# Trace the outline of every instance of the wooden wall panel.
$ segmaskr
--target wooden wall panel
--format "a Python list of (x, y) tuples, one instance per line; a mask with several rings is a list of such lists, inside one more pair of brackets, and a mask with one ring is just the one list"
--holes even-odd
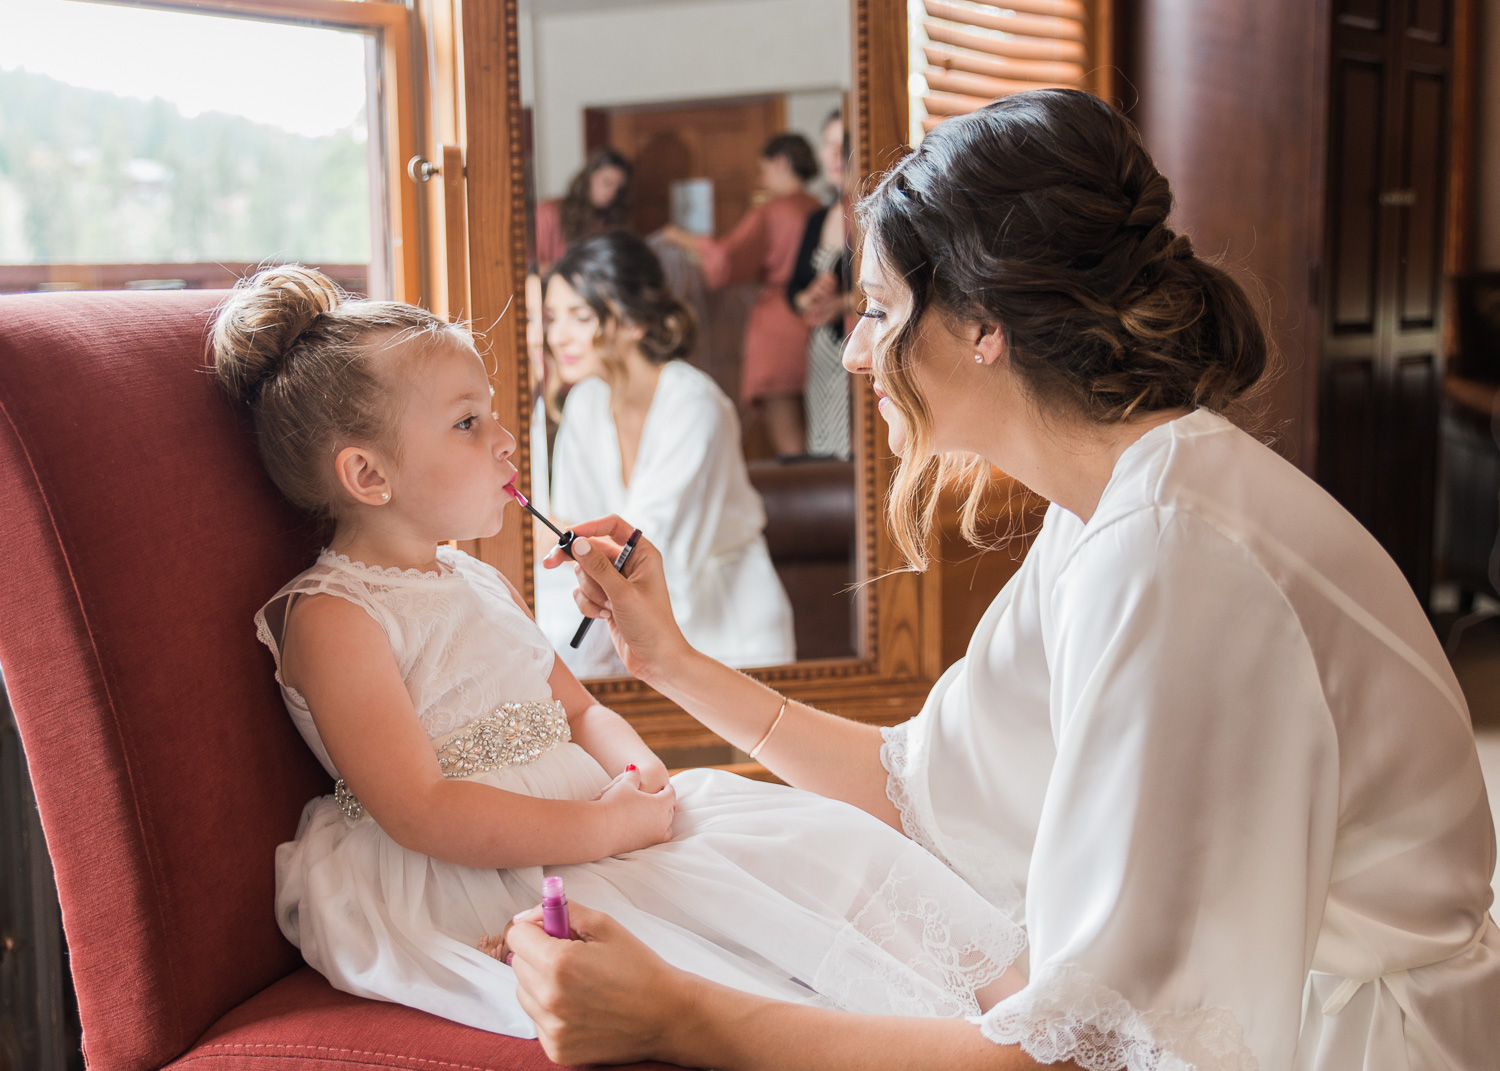
[(1331, 141), (1338, 149), (1330, 155), (1328, 180), (1334, 205), (1328, 217), (1330, 251), (1325, 268), (1334, 329), (1339, 334), (1374, 332), (1378, 282), (1375, 251), (1379, 243), (1379, 179), (1384, 151), (1381, 134), (1384, 127), (1385, 71), (1379, 60), (1339, 57), (1334, 60), (1330, 113)]
[[(1218, 255), (1267, 311), (1282, 370), (1268, 390), (1266, 425), (1285, 454), (1310, 471), (1315, 456), (1317, 356), (1321, 324), (1315, 294), (1324, 217), (1324, 109), (1331, 0), (1136, 0), (1118, 14), (1132, 24), (1122, 33), (1126, 42), (1125, 75), (1139, 99), (1131, 112), (1159, 166), (1172, 182), (1177, 198), (1176, 223), (1206, 255)], [(1362, 17), (1382, 17), (1386, 6), (1373, 0), (1341, 0), (1340, 7)]]
[(1387, 0), (1338, 0), (1335, 7), (1334, 16), (1339, 24), (1377, 31), (1383, 29), (1388, 19), (1387, 8)]
[(1402, 328), (1432, 328), (1440, 310), (1443, 263), (1444, 213), (1448, 163), (1445, 132), (1448, 126), (1446, 79), (1441, 72), (1419, 72), (1407, 74), (1406, 140), (1404, 189), (1410, 192), (1412, 202), (1402, 217), (1398, 311)]
[(1451, 0), (1409, 0), (1408, 16), (1406, 22), (1407, 35), (1416, 39), (1436, 44), (1447, 44), (1449, 27), (1452, 23)]
[(1320, 423), (1325, 432), (1320, 439), (1317, 469), (1321, 484), (1358, 519), (1370, 524), (1372, 501), (1369, 467), (1365, 460), (1375, 448), (1374, 432), (1377, 411), (1376, 372), (1373, 355), (1341, 362), (1325, 377), (1320, 402)]
[(1380, 433), (1390, 435), (1391, 454), (1383, 478), (1403, 485), (1400, 495), (1388, 496), (1378, 537), (1400, 566), (1424, 601), (1430, 586), (1433, 563), (1435, 485), (1441, 357), (1435, 350), (1401, 355), (1395, 363), (1389, 389), (1391, 410)]

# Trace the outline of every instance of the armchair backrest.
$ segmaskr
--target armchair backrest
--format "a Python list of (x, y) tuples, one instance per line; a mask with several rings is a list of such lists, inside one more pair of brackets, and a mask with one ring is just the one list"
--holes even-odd
[(183, 1051), (219, 1016), (295, 968), (300, 959), (276, 928), (273, 912), (273, 848), (294, 834), (302, 805), (329, 785), (281, 709), (268, 656), (255, 639), (251, 617), (264, 600), (313, 558), (317, 534), (280, 497), (261, 470), (249, 432), (204, 368), (207, 326), (222, 292), (41, 294), (0, 298), (0, 563), (0, 665), (17, 719), (56, 876), (89, 1062), (94, 1071), (158, 1067)]

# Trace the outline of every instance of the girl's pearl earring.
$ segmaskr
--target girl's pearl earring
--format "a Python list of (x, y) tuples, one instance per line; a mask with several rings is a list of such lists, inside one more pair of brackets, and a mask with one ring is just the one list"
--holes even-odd
[(390, 499), (390, 493), (387, 491), (382, 491), (379, 496), (382, 502), (388, 502)]

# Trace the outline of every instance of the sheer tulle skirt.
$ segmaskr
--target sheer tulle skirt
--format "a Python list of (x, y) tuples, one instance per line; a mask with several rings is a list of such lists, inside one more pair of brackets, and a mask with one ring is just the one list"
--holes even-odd
[[(336, 988), (367, 997), (394, 1001), (487, 1030), (530, 1038), (535, 1030), (515, 999), (515, 974), (474, 947), (481, 935), (500, 932), (513, 915), (538, 903), (544, 873), (564, 876), (571, 900), (610, 913), (670, 963), (713, 980), (770, 997), (873, 1013), (957, 1016), (977, 1012), (973, 991), (998, 977), (1025, 944), (1019, 929), (929, 854), (859, 809), (802, 792), (709, 769), (677, 775), (678, 809), (673, 841), (649, 849), (576, 866), (485, 870), (446, 863), (400, 847), (369, 817), (351, 823), (327, 796), (308, 803), (296, 841), (282, 845), (277, 854), (277, 912), (283, 932)], [(591, 798), (609, 778), (581, 748), (567, 743), (531, 764), (480, 775), (496, 787), (551, 798)]]

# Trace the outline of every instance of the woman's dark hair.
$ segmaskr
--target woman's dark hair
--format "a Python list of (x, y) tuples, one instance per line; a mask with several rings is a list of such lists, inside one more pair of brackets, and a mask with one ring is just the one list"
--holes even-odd
[[(632, 165), (623, 155), (608, 146), (596, 150), (590, 155), (583, 169), (575, 175), (559, 206), (560, 223), (565, 243), (569, 245), (600, 231), (620, 228), (628, 223), (630, 186), (633, 173)], [(602, 209), (593, 206), (590, 196), (590, 180), (596, 172), (607, 167), (613, 167), (623, 172), (625, 179), (612, 202)]]
[[(1169, 182), (1156, 168), (1133, 125), (1108, 104), (1079, 90), (1050, 89), (1019, 93), (934, 127), (917, 149), (893, 168), (857, 209), (886, 277), (902, 280), (911, 292), (910, 310), (874, 356), (877, 373), (912, 433), (891, 498), (892, 530), (908, 557), (922, 565), (921, 542), (935, 504), (930, 416), (910, 371), (923, 319), (929, 310), (954, 322), (999, 324), (1008, 360), (1035, 402), (1106, 425), (1142, 412), (1193, 408), (1226, 409), (1259, 382), (1268, 361), (1268, 343), (1260, 318), (1243, 290), (1224, 270), (1195, 256), (1189, 239), (1166, 225), (1173, 199)], [(972, 535), (981, 487), (965, 509), (965, 535)]]
[(761, 158), (769, 160), (781, 157), (786, 159), (793, 173), (804, 181), (808, 181), (817, 176), (820, 170), (814, 150), (805, 137), (798, 133), (786, 132), (772, 137), (763, 148)]
[[(643, 333), (638, 346), (645, 358), (657, 364), (689, 355), (696, 340), (697, 323), (693, 311), (669, 290), (659, 258), (642, 239), (626, 231), (612, 231), (589, 238), (570, 247), (548, 274), (543, 287), (554, 278), (562, 277), (597, 316), (602, 330), (611, 320), (640, 328)], [(604, 353), (604, 363), (611, 380), (624, 373), (618, 356)]]

